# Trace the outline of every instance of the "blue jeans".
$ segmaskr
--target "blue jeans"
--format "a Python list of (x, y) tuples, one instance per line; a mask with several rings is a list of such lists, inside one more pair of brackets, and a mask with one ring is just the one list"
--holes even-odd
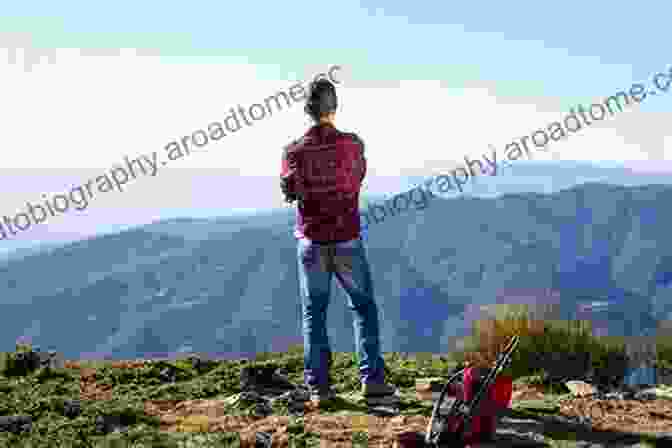
[(304, 379), (306, 384), (312, 386), (325, 386), (329, 384), (329, 368), (331, 361), (331, 350), (326, 327), (327, 310), (330, 300), (332, 278), (334, 274), (348, 297), (348, 306), (354, 313), (354, 334), (359, 362), (360, 379), (362, 383), (384, 383), (384, 362), (380, 350), (378, 309), (375, 302), (371, 274), (365, 248), (361, 238), (345, 242), (327, 244), (314, 242), (302, 237), (298, 241), (298, 265), (300, 294), (302, 303), (304, 350)]

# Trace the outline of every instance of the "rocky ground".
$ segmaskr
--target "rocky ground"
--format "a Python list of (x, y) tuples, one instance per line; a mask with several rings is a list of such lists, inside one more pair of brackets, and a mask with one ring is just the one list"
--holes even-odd
[[(421, 445), (435, 399), (448, 367), (441, 365), (439, 379), (432, 381), (421, 373), (427, 371), (396, 355), (390, 355), (391, 379), (400, 389), (396, 410), (386, 406), (375, 408), (363, 401), (357, 392), (357, 368), (345, 355), (337, 357), (334, 371), (339, 375), (334, 381), (339, 397), (328, 406), (317, 406), (307, 400), (306, 392), (294, 385), (300, 383), (301, 359), (299, 353), (278, 362), (292, 371), (288, 376), (271, 363), (273, 384), (254, 382), (248, 362), (221, 364), (198, 361), (154, 362), (148, 360), (108, 362), (98, 367), (87, 362), (64, 361), (60, 373), (48, 374), (43, 369), (24, 377), (0, 377), (0, 447), (19, 447), (22, 440), (52, 440), (44, 434), (62, 431), (66, 417), (79, 432), (82, 447), (111, 446), (104, 436), (131, 434), (139, 425), (140, 416), (128, 417), (134, 412), (155, 420), (145, 428), (148, 433), (190, 437), (190, 442), (179, 446), (297, 447), (302, 446), (338, 447), (412, 447)], [(567, 382), (561, 394), (551, 394), (543, 387), (529, 382), (515, 383), (511, 406), (502, 416), (494, 443), (480, 446), (581, 447), (672, 446), (672, 387), (662, 385), (637, 391), (599, 392), (588, 383)], [(240, 440), (232, 444), (206, 443), (213, 436), (231, 434)], [(31, 423), (23, 418), (9, 422), (16, 413), (36, 416)], [(61, 438), (50, 442), (25, 446), (64, 446)], [(135, 447), (176, 445), (149, 442)], [(69, 398), (61, 405), (56, 405), (61, 398)], [(3, 418), (8, 424), (3, 433)]]
[[(547, 394), (541, 386), (514, 384), (511, 411), (501, 418), (494, 446), (558, 446), (589, 447), (645, 446), (642, 436), (648, 436), (650, 446), (667, 442), (672, 444), (672, 387), (661, 386), (642, 391), (629, 397), (625, 394), (600, 395), (590, 385), (583, 383), (583, 389), (577, 387), (573, 393), (558, 395)], [(230, 405), (241, 398), (239, 394), (222, 399), (149, 401), (145, 403), (146, 412), (161, 419), (163, 431), (172, 432), (195, 431), (240, 433), (242, 441), (253, 445), (258, 433), (271, 434), (273, 447), (289, 447), (290, 428), (300, 420), (305, 432), (320, 434), (321, 446), (338, 447), (352, 447), (358, 438), (368, 439), (368, 446), (412, 446), (417, 434), (424, 435), (430, 417), (421, 415), (401, 415), (383, 416), (367, 415), (365, 407), (358, 403), (356, 394), (341, 394), (336, 401), (326, 412), (308, 402), (294, 415), (269, 415), (243, 416), (227, 415)], [(110, 387), (97, 385), (93, 379), (94, 369), (82, 369), (81, 393), (83, 399), (102, 400), (110, 397)], [(401, 393), (402, 401), (420, 400), (430, 408), (437, 394), (427, 393), (419, 383), (415, 391)], [(140, 366), (141, 362), (117, 363), (115, 367), (132, 368)], [(253, 399), (264, 402), (263, 393)], [(275, 397), (271, 394), (265, 397), (270, 401)], [(269, 405), (268, 414), (273, 413)]]

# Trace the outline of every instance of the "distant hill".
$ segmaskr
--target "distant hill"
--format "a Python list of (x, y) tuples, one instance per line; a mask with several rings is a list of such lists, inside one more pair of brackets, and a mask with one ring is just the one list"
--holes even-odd
[[(589, 183), (548, 195), (534, 193), (508, 194), (495, 198), (437, 199), (424, 211), (410, 211), (370, 227), (367, 241), (380, 311), (383, 350), (399, 352), (444, 352), (450, 350), (455, 337), (467, 334), (472, 319), (482, 316), (481, 305), (526, 302), (556, 318), (577, 318), (580, 305), (606, 301), (607, 305), (580, 316), (595, 316), (595, 323), (611, 334), (637, 334), (654, 331), (660, 321), (672, 319), (672, 239), (671, 186), (656, 185), (629, 187)], [(295, 210), (289, 209), (250, 217), (211, 219), (180, 219), (161, 221), (120, 233), (92, 238), (24, 257), (0, 261), (1, 351), (12, 350), (11, 342), (21, 335), (44, 347), (54, 347), (72, 358), (108, 355), (123, 358), (186, 350), (232, 354), (285, 350), (288, 345), (301, 342), (300, 302), (297, 293), (296, 248), (291, 232)], [(352, 318), (343, 293), (336, 285), (329, 313), (330, 337), (336, 351), (353, 351)]]

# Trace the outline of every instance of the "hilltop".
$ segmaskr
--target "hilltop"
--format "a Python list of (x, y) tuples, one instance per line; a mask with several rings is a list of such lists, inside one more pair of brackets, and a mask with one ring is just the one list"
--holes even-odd
[[(0, 416), (21, 415), (33, 422), (15, 434), (0, 431), (0, 447), (41, 446), (103, 447), (115, 440), (123, 446), (144, 447), (180, 447), (189, 446), (252, 447), (257, 437), (271, 437), (274, 447), (299, 446), (390, 446), (402, 439), (422, 437), (431, 414), (433, 393), (423, 385), (438, 380), (438, 384), (474, 355), (497, 352), (512, 333), (521, 335), (521, 342), (504, 374), (513, 376), (515, 386), (511, 409), (504, 415), (498, 429), (496, 446), (579, 447), (592, 442), (592, 447), (637, 445), (649, 440), (651, 446), (666, 446), (672, 439), (672, 340), (658, 337), (654, 363), (662, 372), (654, 389), (637, 390), (622, 387), (629, 363), (622, 344), (588, 335), (585, 328), (533, 320), (521, 314), (510, 313), (489, 326), (477, 326), (464, 351), (441, 354), (419, 353), (414, 354), (384, 353), (387, 380), (399, 387), (401, 399), (397, 413), (387, 414), (368, 408), (358, 395), (358, 365), (352, 353), (334, 353), (329, 375), (339, 397), (328, 406), (316, 407), (296, 396), (303, 377), (303, 347), (295, 346), (285, 353), (260, 353), (250, 358), (216, 360), (192, 355), (174, 359), (138, 359), (126, 361), (66, 361), (59, 364), (45, 364), (35, 370), (19, 370), (19, 353), (30, 353), (30, 346), (17, 346), (16, 352), (5, 354), (0, 370)], [(269, 394), (248, 381), (250, 368), (272, 370), (285, 379), (284, 389)], [(580, 397), (567, 381), (584, 380), (590, 395)]]

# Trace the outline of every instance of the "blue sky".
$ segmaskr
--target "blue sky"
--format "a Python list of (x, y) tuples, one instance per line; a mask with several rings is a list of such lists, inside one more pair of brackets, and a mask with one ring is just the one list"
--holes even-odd
[[(3, 4), (0, 20), (0, 70), (4, 72), (0, 95), (9, 107), (0, 112), (5, 128), (2, 168), (23, 175), (0, 200), (0, 215), (17, 211), (29, 201), (87, 179), (68, 170), (106, 170), (126, 157), (158, 151), (168, 142), (222, 118), (229, 106), (251, 104), (337, 63), (345, 68), (338, 125), (361, 134), (367, 143), (371, 172), (366, 191), (383, 195), (393, 183), (383, 180), (400, 176), (428, 176), (446, 169), (466, 155), (481, 156), (491, 143), (498, 147), (557, 119), (578, 103), (589, 104), (671, 68), (667, 41), (672, 4), (663, 1), (629, 6), (610, 3), (568, 1), (552, 5), (539, 2), (337, 2), (151, 2), (118, 1), (107, 5), (70, 1)], [(305, 130), (306, 120), (298, 106), (249, 129), (173, 167), (173, 172), (221, 168), (221, 184), (211, 186), (206, 208), (202, 194), (165, 174), (138, 182), (125, 192), (95, 198), (86, 213), (71, 212), (50, 224), (51, 231), (63, 231), (115, 221), (142, 222), (160, 217), (167, 208), (185, 210), (197, 202), (199, 209), (265, 209), (282, 206), (282, 198), (274, 187), (280, 147)], [(607, 120), (564, 143), (548, 159), (652, 167), (672, 158), (671, 94), (651, 97), (633, 110)], [(55, 62), (34, 64), (29, 71), (9, 59), (12, 52), (54, 55)], [(244, 195), (224, 195), (233, 188), (246, 191)]]

